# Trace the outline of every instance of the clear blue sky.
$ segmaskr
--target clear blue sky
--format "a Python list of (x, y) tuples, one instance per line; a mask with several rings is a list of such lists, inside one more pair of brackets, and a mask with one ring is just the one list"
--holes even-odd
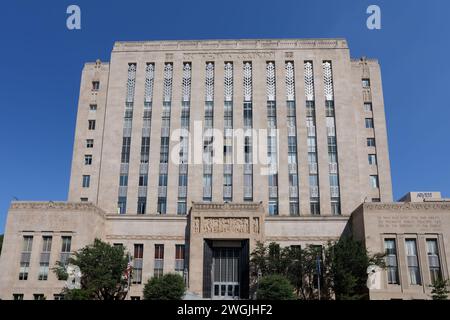
[[(0, 32), (2, 45), (0, 51), (0, 134), (1, 138), (0, 175), (0, 232), (2, 234), (10, 201), (15, 197), (21, 200), (65, 200), (67, 196), (81, 70), (84, 62), (98, 59), (108, 61), (113, 42), (118, 40), (253, 38), (283, 38), (344, 37), (348, 40), (353, 57), (365, 56), (378, 58), (382, 68), (385, 104), (387, 119), (394, 195), (396, 199), (410, 190), (441, 190), (445, 196), (450, 196), (450, 100), (448, 96), (450, 83), (450, 29), (449, 24), (450, 0), (414, 0), (307, 0), (248, 0), (134, 1), (79, 1), (32, 1), (16, 0), (2, 2), (0, 13)], [(70, 32), (66, 27), (66, 7), (71, 4), (79, 4), (82, 14), (82, 30)], [(366, 28), (366, 8), (371, 4), (380, 5), (382, 14), (382, 29), (371, 31)]]

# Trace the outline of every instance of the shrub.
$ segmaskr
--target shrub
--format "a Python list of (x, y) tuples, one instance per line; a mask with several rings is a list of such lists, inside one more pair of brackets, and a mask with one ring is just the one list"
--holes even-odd
[(186, 289), (183, 277), (178, 274), (170, 273), (164, 275), (160, 277), (154, 277), (149, 280), (145, 285), (143, 291), (144, 299), (149, 300), (181, 300), (185, 293)]
[(287, 278), (281, 275), (276, 274), (272, 274), (261, 278), (258, 283), (258, 288), (256, 292), (257, 300), (290, 300), (294, 299), (294, 289)]

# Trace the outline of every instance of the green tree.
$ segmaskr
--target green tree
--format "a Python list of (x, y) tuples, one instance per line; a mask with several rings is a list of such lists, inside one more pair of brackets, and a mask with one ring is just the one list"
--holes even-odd
[(441, 278), (439, 278), (433, 282), (431, 286), (432, 288), (432, 292), (431, 290), (433, 300), (447, 300), (449, 295), (450, 291), (448, 290), (449, 282), (448, 280), (444, 280)]
[(369, 255), (362, 242), (354, 240), (352, 237), (343, 237), (336, 242), (329, 243), (325, 250), (325, 263), (324, 277), (328, 287), (332, 290), (337, 300), (359, 300), (368, 298), (368, 290), (366, 285), (367, 281), (367, 270), (368, 266), (374, 264), (384, 268), (384, 254)]
[(182, 276), (178, 274), (173, 273), (169, 273), (159, 277), (153, 277), (145, 284), (143, 292), (144, 298), (146, 300), (181, 300), (185, 294), (186, 288), (184, 280)]
[[(65, 295), (65, 299), (82, 300), (121, 300), (125, 298), (126, 292), (127, 281), (123, 276), (128, 264), (128, 256), (126, 255), (122, 246), (113, 246), (96, 238), (94, 243), (85, 247), (74, 253), (74, 255), (68, 259), (68, 263), (79, 267), (82, 273), (81, 280), (81, 289), (64, 289), (62, 293)], [(64, 275), (65, 272), (61, 263), (57, 263), (57, 266), (53, 270), (59, 277)]]
[(294, 293), (294, 288), (286, 277), (278, 274), (273, 274), (262, 277), (258, 282), (258, 288), (256, 292), (256, 296), (257, 300), (291, 300), (295, 298)]
[(4, 235), (2, 235), (4, 234), (0, 235), (0, 254), (1, 256), (2, 246)]

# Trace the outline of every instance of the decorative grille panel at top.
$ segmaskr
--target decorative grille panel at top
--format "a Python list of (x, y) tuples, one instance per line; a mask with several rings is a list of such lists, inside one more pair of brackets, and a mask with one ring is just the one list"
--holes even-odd
[(329, 101), (333, 100), (333, 84), (332, 69), (331, 62), (329, 61), (324, 61), (323, 63), (323, 67), (324, 87), (324, 92), (325, 98), (328, 102)]
[(183, 67), (183, 71), (182, 88), (182, 97), (183, 101), (190, 101), (191, 87), (191, 64), (189, 63), (185, 63)]
[(164, 67), (164, 72), (163, 91), (163, 96), (164, 102), (168, 102), (171, 101), (172, 90), (173, 72), (173, 67), (172, 63), (166, 63)]
[(304, 66), (305, 89), (305, 96), (307, 101), (313, 101), (314, 99), (314, 82), (313, 69), (313, 65), (311, 61), (305, 61)]
[(213, 101), (214, 97), (214, 63), (209, 61), (206, 65), (205, 85), (205, 101)]
[(233, 97), (233, 64), (230, 62), (226, 62), (224, 68), (224, 91), (225, 101), (232, 101)]
[(251, 62), (245, 62), (244, 64), (243, 71), (243, 75), (244, 97), (244, 101), (251, 101), (252, 99), (252, 66)]
[(266, 88), (267, 100), (270, 101), (274, 101), (275, 99), (276, 90), (275, 79), (275, 66), (274, 62), (268, 62), (266, 65)]
[(289, 61), (285, 63), (286, 81), (286, 97), (287, 101), (294, 101), (295, 99), (295, 86), (294, 67), (294, 63), (290, 61)]
[(153, 93), (154, 81), (154, 65), (153, 63), (149, 63), (146, 67), (145, 89), (144, 91), (145, 97), (145, 102), (152, 102)]
[(129, 64), (128, 69), (127, 89), (127, 93), (126, 102), (133, 102), (134, 98), (135, 87), (136, 77), (136, 64), (132, 63), (133, 64)]

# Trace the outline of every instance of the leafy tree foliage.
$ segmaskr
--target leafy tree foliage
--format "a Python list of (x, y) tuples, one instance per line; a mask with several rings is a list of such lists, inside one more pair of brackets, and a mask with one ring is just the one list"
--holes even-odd
[[(310, 245), (303, 247), (293, 246), (281, 248), (278, 243), (270, 243), (267, 247), (259, 242), (251, 256), (252, 279), (257, 279), (269, 275), (282, 275), (287, 278), (293, 287), (298, 298), (307, 300), (318, 299), (320, 293), (321, 299), (329, 299), (333, 298), (343, 300), (368, 298), (368, 291), (366, 287), (367, 276), (366, 272), (368, 265), (375, 264), (384, 268), (383, 254), (369, 255), (362, 243), (350, 238), (343, 237), (338, 242), (329, 242), (325, 247)], [(261, 281), (253, 281), (254, 290), (259, 287)]]
[(444, 280), (441, 278), (436, 279), (431, 286), (432, 288), (432, 292), (431, 290), (433, 300), (447, 300), (450, 292), (448, 289), (449, 284), (450, 286), (449, 280)]
[(144, 298), (146, 300), (181, 300), (185, 294), (186, 289), (184, 280), (182, 276), (178, 274), (173, 273), (169, 273), (159, 277), (153, 277), (145, 284), (143, 292)]
[(258, 288), (256, 292), (256, 296), (258, 300), (291, 300), (295, 298), (294, 292), (294, 288), (286, 277), (282, 275), (276, 274), (272, 274), (262, 277), (259, 281)]
[[(79, 267), (82, 273), (81, 280), (81, 289), (64, 289), (62, 293), (67, 300), (121, 300), (125, 298), (126, 294), (127, 281), (124, 277), (124, 273), (127, 267), (128, 261), (128, 256), (126, 255), (122, 246), (113, 246), (96, 238), (94, 243), (85, 247), (74, 253), (74, 255), (68, 259), (68, 263)], [(61, 263), (57, 263), (57, 265), (53, 270), (60, 279), (68, 278), (64, 268)]]

